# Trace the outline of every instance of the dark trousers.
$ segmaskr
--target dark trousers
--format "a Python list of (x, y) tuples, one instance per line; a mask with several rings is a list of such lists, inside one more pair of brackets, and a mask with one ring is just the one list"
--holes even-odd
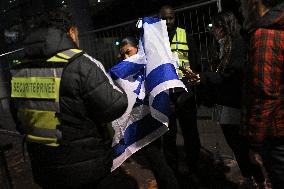
[(178, 155), (176, 143), (177, 129), (177, 124), (176, 120), (179, 120), (179, 125), (181, 129), (184, 141), (184, 148), (186, 155), (186, 159), (189, 169), (191, 173), (195, 171), (197, 167), (198, 163), (200, 150), (201, 146), (199, 136), (197, 125), (197, 118), (196, 114), (197, 114), (196, 106), (194, 97), (192, 96), (187, 97), (185, 92), (177, 98), (181, 97), (181, 100), (173, 100), (172, 103), (175, 106), (170, 117), (169, 126), (169, 130), (163, 137), (163, 147), (166, 158), (169, 164), (176, 173), (178, 173)]
[(247, 139), (243, 136), (239, 134), (240, 125), (221, 124), (221, 127), (226, 140), (229, 146), (232, 150), (238, 163), (240, 169), (243, 176), (247, 178), (253, 176), (256, 181), (256, 182), (260, 183), (264, 182), (264, 177), (260, 166), (251, 163), (249, 157), (249, 145)]
[(118, 168), (105, 177), (98, 183), (92, 183), (73, 188), (70, 188), (70, 186), (66, 186), (66, 188), (64, 185), (58, 186), (50, 185), (52, 186), (42, 186), (42, 189), (119, 189), (117, 188), (126, 189), (139, 189), (139, 187), (137, 181), (133, 178), (125, 173), (122, 169)]
[(152, 171), (156, 180), (159, 189), (179, 189), (178, 182), (173, 171), (167, 162), (164, 155), (161, 150), (161, 139), (157, 139), (157, 140), (151, 143), (145, 147), (141, 149), (138, 153), (143, 155), (148, 160), (150, 168)]
[[(115, 189), (119, 188), (126, 189), (139, 189), (138, 183), (134, 178), (129, 175), (122, 169), (118, 168), (112, 172), (110, 172), (110, 165), (101, 163), (100, 166), (106, 166), (108, 167), (89, 170), (84, 169), (80, 167), (76, 167), (68, 170), (65, 175), (62, 170), (58, 169), (55, 171), (51, 169), (55, 166), (59, 168), (62, 162), (56, 161), (51, 157), (56, 154), (56, 158), (61, 157), (65, 157), (64, 161), (72, 161), (72, 159), (68, 159), (68, 156), (66, 156), (66, 151), (69, 151), (70, 148), (58, 147), (58, 150), (54, 147), (50, 147), (40, 144), (29, 142), (27, 142), (27, 149), (29, 154), (34, 181), (44, 189)], [(77, 160), (77, 164), (81, 164), (85, 165), (83, 161), (79, 162)], [(55, 176), (54, 173), (58, 170), (60, 174)], [(88, 163), (90, 162), (86, 160), (88, 166), (92, 166)], [(62, 168), (63, 167), (70, 167), (63, 164)], [(72, 165), (76, 165), (74, 162)], [(86, 168), (87, 166), (82, 166)], [(81, 153), (78, 155), (82, 155)], [(89, 173), (91, 173), (91, 177)], [(94, 161), (91, 162), (95, 163)]]
[(275, 189), (283, 189), (284, 187), (284, 139), (283, 137), (281, 138), (267, 139), (264, 141), (264, 145), (262, 151), (261, 149), (261, 153), (263, 160), (263, 162), (268, 174), (268, 176), (272, 184), (272, 188)]

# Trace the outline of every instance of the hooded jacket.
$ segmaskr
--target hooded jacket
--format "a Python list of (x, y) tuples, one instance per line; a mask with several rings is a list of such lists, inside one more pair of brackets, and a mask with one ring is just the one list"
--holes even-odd
[[(61, 77), (59, 101), (61, 122), (58, 128), (62, 133), (62, 139), (59, 147), (51, 147), (41, 144), (29, 142), (27, 144), (28, 150), (30, 157), (35, 181), (41, 186), (58, 187), (62, 186), (71, 188), (97, 182), (109, 173), (112, 165), (112, 152), (111, 145), (112, 139), (109, 134), (105, 123), (109, 122), (119, 117), (125, 112), (127, 105), (127, 98), (124, 92), (119, 89), (107, 75), (101, 63), (93, 58), (86, 54), (81, 54), (75, 58), (65, 66)], [(77, 48), (68, 35), (60, 30), (52, 28), (45, 28), (36, 31), (29, 34), (24, 43), (25, 47), (25, 58), (34, 61), (41, 61), (51, 57), (62, 51), (72, 48)]]
[(283, 72), (284, 50), (284, 2), (272, 8), (262, 17), (258, 19), (254, 27), (248, 27), (250, 36), (249, 61), (248, 65), (246, 65), (244, 96), (243, 101), (245, 105), (244, 110), (244, 126), (242, 130), (243, 134), (248, 136), (251, 142), (251, 146), (257, 148), (262, 146), (264, 139), (273, 137), (274, 138), (284, 137), (284, 79)]

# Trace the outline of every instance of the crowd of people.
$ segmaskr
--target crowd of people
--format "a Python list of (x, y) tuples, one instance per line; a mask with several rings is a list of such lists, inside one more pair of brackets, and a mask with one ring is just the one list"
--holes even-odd
[[(178, 163), (179, 159), (176, 144), (177, 126), (180, 126), (184, 140), (184, 149), (186, 156), (186, 162), (189, 169), (188, 178), (196, 177), (201, 146), (197, 126), (197, 105), (210, 98), (214, 107), (221, 110), (218, 119), (227, 142), (234, 153), (243, 178), (238, 187), (241, 188), (251, 182), (250, 188), (266, 189), (270, 188), (279, 189), (284, 187), (284, 79), (283, 72), (284, 50), (284, 0), (240, 0), (243, 19), (242, 27), (232, 12), (223, 11), (213, 15), (211, 32), (218, 45), (218, 59), (215, 71), (202, 72), (194, 39), (186, 30), (176, 25), (174, 8), (165, 4), (160, 10), (159, 17), (166, 22), (171, 51), (178, 57), (176, 74), (188, 89), (174, 88), (169, 91), (171, 110), (168, 132), (139, 151), (148, 160), (159, 189), (198, 188), (198, 179), (193, 179), (195, 183), (190, 186), (184, 186), (180, 179)], [(111, 172), (112, 162), (112, 137), (108, 123), (120, 117), (127, 108), (127, 95), (109, 76), (100, 62), (79, 48), (78, 30), (70, 14), (62, 10), (56, 10), (43, 15), (30, 31), (24, 42), (25, 59), (11, 68), (11, 110), (19, 132), (23, 134), (30, 159), (35, 182), (44, 189), (86, 189), (90, 188), (103, 189), (121, 188), (138, 189), (137, 181), (120, 168)], [(138, 53), (138, 39), (134, 36), (126, 36), (120, 42), (120, 58), (124, 60)], [(263, 166), (268, 175), (270, 185), (264, 175)], [(21, 91), (14, 86), (22, 86)], [(42, 90), (45, 85), (46, 90)]]

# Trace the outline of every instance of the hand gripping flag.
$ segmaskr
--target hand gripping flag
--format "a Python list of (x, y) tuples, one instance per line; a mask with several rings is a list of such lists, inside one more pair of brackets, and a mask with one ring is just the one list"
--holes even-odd
[(125, 113), (118, 119), (112, 122), (112, 126), (115, 132), (113, 140), (114, 160), (112, 170), (116, 169), (129, 157), (137, 151), (161, 136), (168, 130), (169, 113), (170, 113), (168, 89), (178, 87), (185, 88), (184, 84), (179, 80), (176, 70), (176, 61), (171, 52), (169, 40), (165, 21), (155, 18), (145, 17), (143, 20), (143, 32), (139, 44), (139, 50), (137, 54), (121, 62), (117, 65), (111, 68), (110, 73), (111, 77), (126, 92), (128, 99), (128, 107)]

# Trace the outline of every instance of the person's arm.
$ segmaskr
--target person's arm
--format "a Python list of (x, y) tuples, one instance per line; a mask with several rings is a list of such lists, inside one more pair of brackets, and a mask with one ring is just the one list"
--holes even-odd
[(238, 91), (237, 89), (241, 87), (243, 78), (243, 66), (247, 59), (247, 46), (244, 40), (240, 37), (233, 41), (230, 61), (226, 67), (224, 71), (214, 72), (202, 72), (198, 74), (196, 73), (184, 74), (189, 76), (188, 82), (189, 82), (193, 85), (198, 85), (198, 95), (201, 99), (206, 101), (206, 104), (208, 101), (211, 107), (214, 98), (215, 104), (218, 100), (218, 96), (231, 95), (230, 91)]
[(239, 83), (242, 82), (243, 70), (244, 65), (247, 60), (247, 45), (243, 38), (240, 37), (233, 41), (230, 59), (229, 62), (224, 71), (214, 72), (204, 72), (199, 74), (200, 79), (200, 83), (203, 85), (218, 86), (227, 85), (231, 85), (235, 83)]
[(109, 122), (114, 120), (120, 117), (126, 110), (128, 102), (125, 92), (120, 89), (113, 83), (112, 79), (108, 76), (103, 67), (101, 63), (95, 60), (91, 66), (84, 82), (84, 88), (83, 95), (84, 93), (83, 99), (86, 101), (89, 112), (90, 110), (90, 115), (94, 115), (94, 119), (101, 122)]

